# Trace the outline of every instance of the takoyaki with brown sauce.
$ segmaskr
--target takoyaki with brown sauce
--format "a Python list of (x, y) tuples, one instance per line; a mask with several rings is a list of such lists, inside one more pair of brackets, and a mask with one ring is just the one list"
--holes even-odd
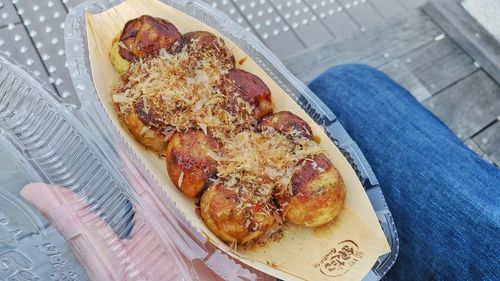
[[(120, 78), (114, 87), (112, 96), (114, 105), (123, 124), (134, 138), (146, 148), (165, 158), (167, 172), (174, 185), (187, 196), (193, 198), (200, 197), (199, 214), (209, 229), (219, 238), (229, 244), (251, 244), (263, 241), (285, 222), (306, 227), (317, 227), (333, 221), (342, 210), (345, 199), (345, 186), (341, 175), (314, 141), (315, 137), (309, 124), (298, 116), (288, 111), (273, 112), (274, 106), (270, 89), (262, 79), (242, 69), (236, 69), (235, 57), (222, 39), (212, 33), (204, 31), (193, 31), (182, 35), (172, 23), (163, 19), (144, 15), (127, 22), (122, 31), (113, 41), (109, 57)], [(203, 130), (188, 129), (199, 125)], [(253, 148), (245, 153), (245, 148)]]
[(129, 69), (130, 63), (139, 58), (152, 57), (158, 55), (161, 49), (173, 54), (179, 52), (183, 45), (183, 38), (181, 34), (174, 25), (166, 20), (146, 15), (144, 15), (127, 22), (118, 38), (115, 38), (110, 55), (110, 59), (118, 73), (124, 73)]
[[(145, 107), (143, 102), (137, 102), (132, 105), (132, 108), (125, 110), (118, 110), (120, 118), (125, 126), (136, 140), (150, 150), (161, 156), (165, 154), (169, 137), (171, 136), (172, 127), (162, 124), (161, 119), (157, 113), (156, 114), (152, 108)], [(120, 105), (114, 104), (118, 107)]]
[(217, 170), (217, 162), (209, 155), (214, 155), (220, 146), (214, 138), (200, 130), (189, 130), (184, 132), (177, 132), (171, 137), (166, 150), (166, 156), (167, 170), (170, 178), (177, 187), (186, 195), (193, 198), (199, 196), (205, 187), (209, 182), (211, 177), (214, 176)]
[(273, 213), (274, 207), (270, 196), (268, 197), (254, 196), (250, 189), (245, 191), (237, 188), (226, 188), (223, 183), (219, 182), (209, 187), (202, 195), (200, 205), (200, 211), (202, 219), (210, 230), (218, 237), (227, 243), (248, 244), (254, 241), (264, 234), (274, 224), (275, 220)]
[(198, 58), (202, 58), (207, 55), (212, 55), (218, 58), (222, 64), (228, 64), (232, 69), (235, 65), (235, 60), (234, 56), (231, 51), (227, 47), (223, 39), (220, 38), (209, 32), (203, 31), (192, 31), (194, 32), (189, 32), (183, 35), (184, 43), (190, 55)]
[[(227, 75), (223, 79), (220, 89), (223, 94), (228, 98), (228, 111), (235, 113), (243, 113), (243, 115), (251, 115), (257, 120), (270, 113), (271, 113), (274, 107), (271, 96), (271, 91), (263, 81), (258, 77), (250, 73), (240, 69), (231, 69)], [(242, 108), (243, 106), (237, 102), (239, 97), (251, 107), (246, 108)]]
[(345, 187), (341, 176), (328, 158), (323, 154), (318, 154), (310, 159), (306, 159), (299, 163), (292, 175), (290, 186), (290, 190), (284, 191), (277, 197), (281, 207), (285, 220), (294, 224), (309, 227), (315, 227), (323, 225), (333, 220), (341, 212), (345, 198)]
[(313, 138), (312, 130), (308, 123), (301, 118), (294, 114), (288, 111), (280, 111), (264, 117), (259, 123), (259, 129), (262, 130), (266, 128), (272, 128), (278, 132), (293, 137), (304, 137), (309, 139)]

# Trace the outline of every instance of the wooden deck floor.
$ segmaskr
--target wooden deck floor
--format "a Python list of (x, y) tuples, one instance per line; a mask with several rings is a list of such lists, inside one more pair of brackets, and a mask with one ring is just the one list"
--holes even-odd
[(421, 10), (408, 11), (401, 17), (385, 20), (369, 31), (362, 33), (355, 33), (351, 37), (340, 40), (333, 40), (324, 45), (309, 49), (286, 59), (285, 63), (294, 74), (304, 81), (307, 82), (331, 66), (344, 63), (365, 63), (382, 70), (406, 88), (426, 107), (436, 115), (467, 145), (485, 159), (497, 165), (500, 163), (500, 86), (452, 40)]
[[(256, 35), (278, 55), (298, 77), (307, 82), (325, 69), (340, 63), (367, 63), (384, 71), (408, 89), (428, 108), (438, 116), (468, 145), (491, 162), (500, 164), (500, 95), (499, 86), (427, 16), (417, 8), (426, 0), (205, 0), (209, 4), (226, 13), (234, 20)], [(74, 92), (65, 63), (63, 33), (65, 16), (70, 8), (82, 2), (82, 0), (0, 0), (0, 51), (28, 67), (44, 81), (48, 81), (56, 93), (64, 97)]]

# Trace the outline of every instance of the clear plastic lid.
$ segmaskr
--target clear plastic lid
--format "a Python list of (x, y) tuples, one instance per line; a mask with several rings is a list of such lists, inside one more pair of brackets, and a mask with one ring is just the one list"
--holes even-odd
[(0, 280), (86, 280), (84, 270), (76, 259), (65, 240), (47, 221), (40, 213), (32, 209), (29, 204), (20, 195), (20, 189), (31, 182), (42, 182), (43, 178), (30, 163), (10, 141), (6, 139), (6, 134), (1, 134), (0, 139), (0, 241), (0, 262), (2, 266), (0, 273)]
[[(104, 280), (207, 280), (257, 280), (258, 276), (243, 268), (218, 250), (213, 250), (201, 236), (184, 221), (167, 199), (154, 192), (155, 188), (138, 171), (127, 156), (119, 150), (105, 152), (96, 140), (47, 89), (18, 66), (0, 57), (0, 242), (0, 280)], [(37, 208), (23, 198), (28, 198)], [(54, 186), (39, 184), (31, 183), (46, 183)]]

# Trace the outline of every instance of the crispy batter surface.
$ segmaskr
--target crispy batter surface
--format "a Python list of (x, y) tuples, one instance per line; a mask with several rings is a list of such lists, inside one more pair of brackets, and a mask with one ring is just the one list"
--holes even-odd
[(112, 90), (112, 97), (123, 123), (138, 142), (166, 158), (167, 171), (174, 184), (186, 195), (193, 198), (201, 196), (200, 215), (208, 227), (219, 237), (228, 243), (251, 244), (268, 239), (286, 222), (309, 227), (323, 225), (333, 220), (342, 209), (345, 193), (341, 176), (317, 144), (310, 127), (304, 120), (288, 111), (273, 113), (273, 104), (270, 90), (260, 78), (248, 72), (235, 68), (235, 59), (223, 40), (210, 33), (202, 31), (189, 32), (181, 37), (174, 25), (167, 21), (146, 16), (127, 22), (120, 38), (120, 56), (132, 61), (128, 70), (115, 84)]
[(291, 180), (291, 192), (283, 194), (279, 200), (281, 206), (286, 220), (298, 225), (309, 227), (314, 227), (326, 224), (334, 219), (340, 212), (343, 206), (345, 195), (345, 187), (341, 176), (327, 157), (323, 154), (319, 154), (309, 159), (306, 159), (299, 164), (294, 171)]
[(231, 51), (227, 47), (223, 39), (220, 38), (209, 32), (203, 31), (192, 31), (194, 32), (189, 32), (183, 35), (184, 42), (187, 46), (188, 50), (192, 56), (198, 57), (202, 57), (204, 53), (213, 52), (216, 57), (224, 64), (229, 64), (234, 68), (235, 64), (235, 60), (234, 56)]
[(166, 156), (167, 170), (170, 177), (174, 184), (186, 195), (194, 198), (201, 194), (201, 192), (211, 177), (215, 175), (217, 167), (217, 162), (209, 155), (218, 151), (219, 145), (214, 138), (200, 130), (189, 130), (185, 132), (178, 132), (173, 135), (168, 144), (166, 152)]
[(119, 40), (121, 42), (119, 53), (124, 59), (132, 61), (138, 58), (143, 58), (158, 55), (161, 49), (163, 49), (170, 53), (177, 53), (183, 45), (182, 36), (173, 24), (163, 19), (153, 17), (146, 15), (141, 16), (141, 17), (128, 21), (125, 25)]
[(293, 138), (300, 137), (304, 137), (312, 140), (313, 135), (311, 127), (304, 120), (292, 113), (288, 111), (280, 111), (267, 116), (262, 119), (259, 124), (259, 129), (262, 130), (266, 128), (266, 127), (271, 128), (281, 133), (288, 135)]
[(221, 92), (229, 98), (228, 109), (232, 112), (237, 112), (241, 111), (240, 107), (237, 102), (237, 98), (241, 98), (253, 107), (252, 113), (254, 118), (258, 120), (264, 116), (272, 112), (274, 106), (272, 102), (270, 90), (264, 82), (258, 77), (250, 73), (240, 69), (231, 69), (227, 75), (225, 75), (221, 85)]
[(162, 132), (159, 130), (146, 126), (144, 122), (141, 120), (140, 113), (140, 108), (136, 108), (139, 110), (133, 110), (126, 112), (120, 112), (119, 116), (122, 123), (136, 140), (147, 148), (159, 155), (164, 155), (167, 145), (169, 132), (166, 130)]
[(270, 195), (266, 197), (260, 196), (255, 196), (250, 192), (225, 187), (223, 183), (217, 183), (212, 186), (202, 195), (200, 204), (201, 216), (210, 230), (227, 243), (236, 243), (245, 244), (256, 240), (268, 230), (272, 227), (275, 221), (273, 213), (274, 209)]

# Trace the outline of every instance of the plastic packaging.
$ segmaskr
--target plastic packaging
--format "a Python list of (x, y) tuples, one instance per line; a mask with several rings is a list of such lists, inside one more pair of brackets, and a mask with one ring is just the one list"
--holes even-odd
[[(193, 0), (160, 0), (163, 2), (191, 16), (216, 29), (232, 40), (250, 56), (319, 124), (323, 126), (329, 136), (342, 151), (346, 157), (355, 168), (375, 210), (385, 234), (391, 246), (392, 252), (381, 257), (367, 276), (365, 280), (377, 280), (382, 278), (395, 262), (399, 249), (399, 241), (395, 225), (377, 180), (371, 168), (358, 147), (352, 140), (329, 108), (316, 97), (304, 84), (291, 74), (277, 57), (261, 42), (252, 34), (246, 31), (228, 17), (202, 2)], [(104, 11), (121, 2), (120, 0), (90, 0), (72, 9), (66, 18), (65, 29), (66, 52), (71, 76), (82, 106), (76, 111), (81, 121), (86, 124), (97, 135), (104, 139), (122, 140), (111, 124), (93, 88), (89, 62), (84, 16), (85, 12), (96, 13)], [(107, 142), (112, 150), (114, 142)], [(148, 172), (142, 169), (143, 174)]]
[(27, 160), (2, 131), (0, 138), (0, 248), (0, 263), (2, 267), (0, 274), (0, 280), (65, 280), (85, 280), (85, 272), (73, 255), (65, 240), (45, 219), (42, 215), (32, 209), (29, 204), (24, 201), (19, 194), (21, 188), (30, 182), (43, 182), (44, 173), (39, 173), (29, 160)]
[[(106, 271), (110, 280), (145, 280), (152, 265), (146, 264), (139, 259), (131, 260), (133, 254), (125, 241), (134, 239), (138, 242), (135, 248), (156, 253), (168, 259), (167, 275), (161, 280), (206, 280), (208, 272), (225, 280), (257, 280), (257, 276), (242, 267), (220, 251), (213, 250), (203, 237), (189, 225), (176, 210), (175, 205), (161, 191), (160, 187), (124, 143), (121, 137), (108, 119), (94, 91), (87, 57), (84, 12), (101, 12), (121, 1), (93, 1), (84, 3), (69, 12), (65, 25), (66, 50), (69, 68), (79, 100), (78, 104), (64, 105), (36, 80), (14, 64), (0, 57), (0, 260), (3, 266), (0, 279), (29, 280), (78, 280), (95, 279), (95, 268)], [(324, 128), (357, 170), (390, 244), (393, 252), (380, 258), (364, 280), (379, 280), (395, 262), (399, 246), (397, 233), (390, 213), (373, 172), (356, 145), (350, 138), (330, 110), (284, 67), (280, 61), (258, 40), (224, 15), (212, 9), (200, 1), (163, 1), (219, 30), (241, 47)], [(65, 202), (64, 210), (70, 210), (68, 225), (51, 225), (39, 211), (23, 199), (20, 192), (24, 184), (40, 182), (61, 186), (76, 193), (73, 201), (63, 200), (60, 192), (51, 192), (55, 202)], [(85, 251), (92, 251), (97, 260), (93, 261), (85, 260)], [(103, 232), (102, 237), (97, 237), (90, 232)], [(125, 272), (126, 276), (116, 276), (118, 271)], [(67, 242), (56, 229), (69, 238)], [(83, 225), (73, 225), (76, 221)], [(107, 223), (95, 223), (102, 220)]]
[[(207, 280), (207, 274), (220, 278), (232, 280), (257, 280), (257, 276), (240, 266), (219, 251), (211, 249), (204, 239), (184, 221), (167, 199), (154, 192), (157, 188), (141, 175), (125, 154), (118, 150), (104, 152), (86, 128), (55, 98), (33, 78), (20, 68), (0, 56), (0, 153), (1, 161), (0, 180), (0, 259), (2, 263), (1, 280), (87, 280), (102, 280), (102, 276), (106, 276), (106, 280), (146, 280), (158, 261), (162, 260), (162, 280)], [(45, 189), (51, 194), (43, 194), (57, 210), (44, 214), (50, 218), (60, 214), (59, 225), (51, 225), (39, 211), (23, 199), (20, 193), (23, 185), (39, 182), (60, 186), (74, 193), (73, 197), (62, 198), (63, 193), (53, 189)], [(64, 240), (60, 232), (69, 240)]]

